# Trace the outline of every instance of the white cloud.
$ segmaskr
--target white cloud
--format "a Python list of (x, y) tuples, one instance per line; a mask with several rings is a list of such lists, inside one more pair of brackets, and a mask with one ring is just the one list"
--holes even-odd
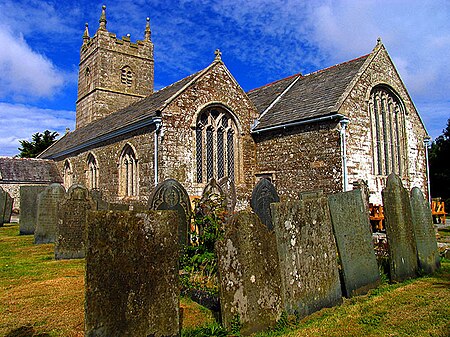
[(19, 140), (30, 140), (33, 133), (45, 131), (47, 129), (51, 131), (57, 131), (60, 135), (64, 134), (66, 127), (74, 128), (75, 111), (56, 110), (44, 109), (26, 105), (4, 103), (0, 102), (0, 119), (3, 123), (0, 123), (0, 156), (12, 156), (18, 154)]
[(63, 73), (56, 69), (50, 60), (32, 50), (21, 35), (16, 36), (6, 27), (0, 27), (0, 44), (5, 47), (0, 50), (0, 78), (3, 78), (0, 82), (0, 98), (12, 97), (13, 99), (22, 100), (33, 98), (51, 97), (60, 89), (64, 83), (64, 77)]

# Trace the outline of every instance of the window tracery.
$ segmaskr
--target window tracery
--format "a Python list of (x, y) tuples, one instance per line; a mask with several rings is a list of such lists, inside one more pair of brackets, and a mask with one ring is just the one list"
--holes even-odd
[(97, 161), (93, 154), (89, 153), (87, 160), (87, 164), (88, 168), (87, 173), (87, 185), (89, 189), (98, 189), (98, 175), (99, 173)]
[(120, 195), (125, 196), (138, 196), (138, 168), (136, 156), (135, 152), (131, 146), (128, 143), (123, 149), (120, 158), (120, 178), (119, 191)]

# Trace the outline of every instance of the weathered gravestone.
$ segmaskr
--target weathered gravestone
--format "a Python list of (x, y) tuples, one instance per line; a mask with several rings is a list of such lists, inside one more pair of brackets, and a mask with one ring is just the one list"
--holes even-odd
[(278, 264), (278, 255), (276, 246), (274, 245), (275, 235), (273, 231), (269, 231), (254, 213), (246, 211), (241, 211), (234, 215), (226, 226), (224, 236), (217, 244), (221, 313), (223, 324), (230, 329), (234, 320), (239, 317), (241, 325), (241, 334), (246, 335), (272, 327), (280, 317), (283, 310), (281, 299), (281, 282)]
[(204, 203), (208, 200), (213, 200), (213, 199), (219, 203), (224, 209), (227, 207), (227, 203), (225, 194), (221, 187), (217, 182), (215, 178), (211, 178), (207, 184), (205, 186), (202, 192), (202, 196), (200, 202), (200, 203)]
[(125, 211), (97, 211), (89, 213), (87, 233), (85, 301), (85, 336), (90, 337), (135, 337), (149, 336), (162, 337), (179, 336), (179, 295), (178, 272), (179, 247), (177, 232), (172, 230), (173, 223), (177, 223), (178, 214), (174, 211), (147, 211), (143, 212)]
[(433, 225), (433, 220), (429, 202), (424, 198), (423, 194), (419, 188), (415, 187), (411, 191), (411, 197), (410, 199), (411, 203), (412, 219), (415, 241), (417, 250), (419, 267), (426, 273), (432, 273), (440, 267), (440, 259), (435, 232)]
[(328, 200), (334, 233), (340, 258), (345, 292), (347, 297), (358, 295), (366, 293), (369, 289), (374, 288), (380, 283), (380, 277), (373, 244), (369, 215), (368, 205), (364, 198), (363, 192), (359, 189), (331, 195), (329, 195)]
[[(94, 206), (93, 210), (114, 210), (125, 211), (130, 210), (130, 205), (126, 204), (112, 203), (105, 200), (104, 201), (103, 195), (101, 191), (97, 189), (94, 189), (89, 192), (89, 194), (94, 202)], [(139, 207), (139, 210), (146, 210), (146, 206), (143, 205)]]
[(265, 224), (269, 230), (272, 230), (274, 226), (273, 225), (271, 210), (270, 205), (272, 203), (279, 202), (280, 200), (276, 190), (273, 184), (267, 179), (263, 178), (256, 185), (253, 190), (251, 200), (251, 206), (254, 212), (258, 215), (264, 225)]
[(6, 196), (7, 192), (2, 189), (4, 188), (0, 187), (0, 226), (4, 225), (2, 224), (7, 222), (5, 220), (6, 202)]
[(5, 209), (3, 218), (3, 222), (6, 223), (10, 223), (11, 221), (11, 217), (13, 208), (14, 198), (13, 199), (7, 191), (6, 194), (6, 198)]
[(230, 179), (227, 177), (222, 177), (222, 178), (218, 180), (218, 184), (221, 188), (224, 194), (228, 213), (231, 214), (234, 212), (237, 200), (236, 191), (234, 181)]
[(327, 199), (326, 197), (317, 197), (304, 200), (275, 203), (271, 205), (280, 265), (282, 285), (282, 293), (286, 311), (290, 314), (295, 314), (301, 317), (308, 315), (324, 307), (331, 307), (342, 302), (342, 295), (337, 262), (337, 250), (333, 234)]
[(57, 223), (58, 225), (58, 208), (63, 199), (65, 194), (65, 190), (63, 186), (57, 183), (54, 183), (44, 189), (38, 196), (37, 225), (34, 234), (34, 244), (40, 244), (51, 243), (55, 242)]
[(75, 184), (70, 187), (59, 207), (58, 216), (59, 219), (57, 227), (55, 245), (55, 259), (63, 259), (84, 258), (85, 254), (85, 249), (87, 212), (94, 209), (95, 205), (90, 196), (87, 189), (81, 185)]
[(413, 227), (410, 200), (408, 191), (404, 188), (399, 177), (394, 174), (390, 174), (387, 179), (386, 187), (382, 192), (387, 240), (388, 240), (389, 252), (390, 276), (390, 281), (400, 282), (408, 278), (416, 277), (418, 268), (416, 246), (413, 231)]
[(20, 234), (25, 235), (29, 235), (34, 234), (35, 228), (36, 228), (38, 200), (38, 194), (44, 190), (48, 186), (44, 185), (36, 185), (34, 186), (20, 186), (20, 213), (19, 228)]
[(180, 244), (188, 244), (188, 235), (190, 227), (191, 205), (189, 197), (185, 189), (180, 183), (173, 179), (167, 179), (159, 184), (152, 193), (149, 200), (148, 207), (151, 210), (173, 210), (177, 212), (179, 216), (179, 221), (173, 229), (174, 231), (177, 227), (180, 241)]

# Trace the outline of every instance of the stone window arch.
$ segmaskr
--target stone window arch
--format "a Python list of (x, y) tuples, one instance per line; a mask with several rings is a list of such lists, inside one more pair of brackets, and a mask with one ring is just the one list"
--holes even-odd
[(92, 190), (93, 189), (98, 189), (98, 183), (99, 169), (97, 161), (95, 157), (92, 153), (89, 153), (87, 159), (87, 187)]
[(126, 144), (122, 150), (120, 157), (119, 164), (119, 177), (120, 181), (119, 186), (119, 195), (124, 196), (138, 196), (138, 162), (135, 151), (130, 144)]
[(196, 183), (207, 183), (211, 178), (220, 179), (227, 176), (231, 181), (236, 181), (236, 167), (239, 160), (237, 156), (238, 141), (238, 129), (236, 121), (234, 117), (229, 111), (222, 107), (218, 106), (212, 106), (201, 111), (198, 117), (195, 129), (196, 153)]
[(63, 174), (63, 183), (66, 190), (73, 184), (73, 173), (72, 166), (69, 160), (66, 159), (64, 163)]
[(395, 173), (400, 176), (406, 172), (406, 161), (407, 155), (406, 151), (405, 120), (405, 109), (403, 103), (393, 90), (386, 86), (380, 85), (372, 89), (369, 102), (369, 108), (371, 119), (372, 130), (373, 158), (373, 172), (377, 175), (386, 176), (391, 173)]
[(127, 85), (127, 86), (131, 86), (133, 81), (133, 72), (130, 66), (123, 66), (121, 70), (121, 83)]

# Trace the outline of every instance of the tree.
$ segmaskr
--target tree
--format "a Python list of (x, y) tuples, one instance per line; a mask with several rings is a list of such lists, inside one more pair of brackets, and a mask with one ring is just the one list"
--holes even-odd
[(18, 148), (20, 152), (18, 157), (25, 158), (34, 158), (46, 149), (56, 141), (56, 138), (59, 134), (56, 132), (50, 132), (49, 130), (45, 130), (42, 134), (38, 132), (32, 135), (32, 141), (22, 140), (19, 141), (22, 147)]
[(431, 193), (433, 197), (442, 197), (446, 203), (450, 205), (450, 117), (447, 122), (447, 127), (443, 130), (443, 134), (436, 138), (436, 139), (432, 144), (429, 152), (429, 156)]

